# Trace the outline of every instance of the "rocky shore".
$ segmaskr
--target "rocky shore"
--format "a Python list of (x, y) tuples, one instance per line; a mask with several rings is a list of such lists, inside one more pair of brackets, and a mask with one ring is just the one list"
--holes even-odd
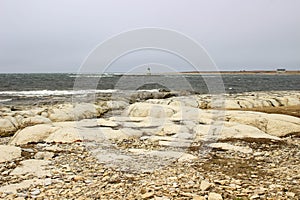
[(7, 199), (207, 199), (211, 200), (226, 199), (300, 199), (300, 120), (299, 116), (300, 98), (300, 91), (252, 92), (239, 94), (207, 95), (190, 94), (185, 95), (164, 91), (160, 92), (142, 92), (119, 98), (102, 98), (92, 102), (46, 104), (31, 106), (2, 106), (0, 112), (0, 199)]

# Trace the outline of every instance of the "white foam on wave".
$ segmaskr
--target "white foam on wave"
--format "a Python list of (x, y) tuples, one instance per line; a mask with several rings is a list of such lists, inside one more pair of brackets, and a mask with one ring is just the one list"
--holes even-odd
[(115, 75), (113, 74), (107, 74), (93, 75), (78, 74), (76, 75), (69, 75), (69, 77), (74, 78), (97, 78), (108, 77), (112, 77)]
[(0, 99), (0, 102), (7, 102), (12, 101), (12, 99)]
[(0, 91), (0, 95), (13, 96), (55, 96), (72, 95), (88, 94), (103, 93), (113, 93), (118, 91), (116, 90), (109, 89), (107, 90), (46, 90), (28, 91)]
[(149, 90), (145, 89), (136, 90), (139, 92), (159, 92), (159, 89), (147, 89)]

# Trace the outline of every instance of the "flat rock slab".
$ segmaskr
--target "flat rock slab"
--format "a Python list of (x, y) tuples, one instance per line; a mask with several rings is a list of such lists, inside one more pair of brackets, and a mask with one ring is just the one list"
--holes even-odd
[(25, 160), (19, 163), (22, 165), (18, 167), (13, 170), (10, 174), (11, 175), (22, 175), (29, 174), (33, 175), (37, 177), (42, 177), (49, 176), (51, 175), (50, 171), (45, 169), (45, 166), (49, 165), (51, 163), (50, 161), (42, 160), (28, 159), (30, 160)]
[(7, 145), (0, 145), (0, 163), (13, 160), (14, 159), (21, 157), (21, 148), (13, 146)]
[(252, 149), (248, 147), (244, 147), (232, 145), (227, 143), (212, 143), (208, 145), (209, 147), (218, 149), (229, 150), (234, 151), (241, 152), (246, 154), (253, 153), (253, 150)]
[(16, 194), (17, 192), (17, 190), (23, 190), (28, 188), (32, 186), (39, 185), (43, 185), (45, 182), (45, 180), (39, 179), (28, 179), (30, 180), (25, 180), (19, 183), (18, 183), (7, 185), (0, 187), (0, 192), (8, 194)]
[[(96, 145), (95, 144), (94, 149), (90, 148), (90, 150), (93, 154), (99, 161), (101, 163), (114, 168), (118, 170), (123, 171), (138, 173), (145, 172), (145, 171), (150, 172), (169, 165), (175, 161), (182, 162), (189, 162), (199, 158), (192, 155), (184, 152), (171, 150), (157, 150), (135, 149), (129, 149), (125, 150), (114, 148), (114, 146), (102, 145), (104, 146)], [(92, 147), (93, 145), (88, 146)]]

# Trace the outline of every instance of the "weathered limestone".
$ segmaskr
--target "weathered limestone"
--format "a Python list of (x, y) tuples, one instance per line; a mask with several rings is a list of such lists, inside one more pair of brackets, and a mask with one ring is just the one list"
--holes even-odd
[(52, 143), (50, 142), (61, 143), (71, 143), (77, 141), (82, 141), (82, 137), (80, 134), (78, 129), (74, 128), (60, 128), (49, 135), (44, 141), (47, 142)]
[(78, 104), (73, 107), (72, 105), (66, 105), (62, 108), (56, 108), (49, 111), (49, 117), (52, 121), (56, 122), (67, 121), (73, 121), (83, 119), (91, 118), (95, 117), (99, 115), (96, 105), (92, 104), (85, 103), (83, 104)]
[(0, 163), (13, 160), (17, 158), (21, 157), (21, 148), (13, 146), (7, 145), (0, 145)]
[(223, 124), (215, 125), (216, 126), (204, 125), (199, 125), (194, 128), (195, 134), (196, 132), (196, 137), (195, 139), (200, 141), (213, 140), (213, 141), (229, 139), (245, 139), (250, 138), (259, 139), (280, 140), (278, 137), (267, 134), (264, 132), (255, 127), (236, 123), (228, 123), (224, 122)]
[(19, 175), (30, 174), (37, 177), (44, 177), (49, 176), (51, 175), (50, 171), (45, 169), (46, 166), (50, 164), (50, 161), (42, 160), (28, 159), (30, 160), (25, 160), (19, 163), (22, 165), (18, 167), (13, 170), (10, 174), (11, 175)]
[(17, 145), (26, 144), (30, 142), (39, 142), (43, 141), (50, 136), (50, 134), (59, 129), (58, 127), (55, 127), (51, 125), (34, 125), (36, 126), (27, 127), (24, 129), (17, 132), (12, 138), (10, 142), (11, 145)]
[(295, 117), (285, 115), (275, 114), (268, 114), (259, 112), (233, 111), (227, 111), (226, 114), (227, 120), (230, 122), (236, 122), (256, 127), (261, 130), (271, 135), (277, 136), (281, 137), (292, 133), (300, 132), (300, 119)]
[(7, 185), (0, 187), (0, 192), (8, 194), (16, 194), (18, 190), (23, 190), (29, 188), (30, 186), (43, 185), (45, 181), (42, 179), (34, 178), (36, 179), (30, 179), (19, 182), (21, 183), (16, 183)]
[(252, 153), (253, 151), (252, 149), (248, 147), (244, 147), (232, 145), (227, 143), (212, 143), (208, 145), (209, 147), (213, 148), (226, 150), (235, 151), (241, 152), (247, 154)]
[(175, 112), (174, 108), (173, 106), (161, 105), (146, 103), (137, 103), (130, 105), (127, 111), (126, 112), (128, 116), (135, 117), (149, 117), (149, 116), (157, 118), (162, 118), (171, 117)]
[(12, 135), (10, 134), (17, 130), (17, 129), (14, 125), (9, 119), (5, 118), (4, 119), (0, 119), (0, 137)]
[(40, 124), (49, 124), (53, 122), (49, 119), (45, 117), (38, 115), (33, 117), (23, 118), (23, 119), (21, 123), (21, 127), (26, 127), (35, 125)]

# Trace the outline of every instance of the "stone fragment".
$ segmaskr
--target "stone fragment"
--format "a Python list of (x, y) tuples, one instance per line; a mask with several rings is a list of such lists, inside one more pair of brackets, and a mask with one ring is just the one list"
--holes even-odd
[(209, 188), (213, 185), (211, 183), (206, 180), (202, 180), (200, 185), (200, 189), (203, 191), (207, 191), (209, 189), (211, 189)]
[(13, 146), (7, 145), (0, 145), (0, 163), (13, 160), (17, 158), (21, 157), (21, 148)]
[(220, 194), (212, 192), (211, 191), (208, 195), (208, 200), (223, 200), (222, 196)]

